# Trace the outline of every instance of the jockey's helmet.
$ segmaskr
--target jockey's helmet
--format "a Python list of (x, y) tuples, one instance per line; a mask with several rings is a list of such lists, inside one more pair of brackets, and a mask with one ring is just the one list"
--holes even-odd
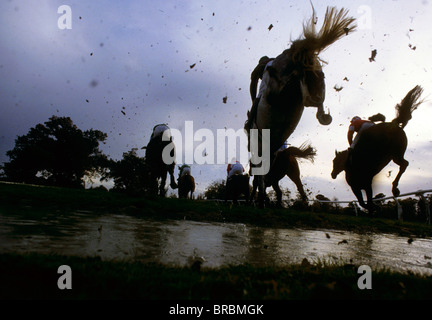
[(358, 116), (354, 116), (351, 120), (351, 123), (357, 121), (362, 119)]

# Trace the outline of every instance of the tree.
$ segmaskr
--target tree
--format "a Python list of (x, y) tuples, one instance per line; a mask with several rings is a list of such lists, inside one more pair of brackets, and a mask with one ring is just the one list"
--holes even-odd
[(114, 181), (113, 191), (123, 191), (133, 195), (144, 194), (148, 191), (150, 180), (149, 171), (144, 158), (138, 157), (137, 154), (137, 148), (132, 148), (129, 152), (123, 153), (123, 158), (119, 162), (111, 161), (110, 171), (107, 177), (112, 178)]
[(214, 181), (205, 189), (204, 196), (205, 194), (206, 199), (225, 199), (226, 184), (226, 180), (216, 180), (218, 181)]
[(14, 148), (6, 153), (10, 160), (3, 165), (4, 176), (10, 181), (39, 184), (45, 184), (66, 187), (83, 187), (83, 176), (94, 176), (107, 169), (107, 157), (99, 149), (99, 142), (104, 142), (107, 137), (106, 133), (92, 129), (83, 131), (78, 128), (69, 117), (59, 117), (53, 116), (43, 124), (38, 124), (25, 135), (17, 137)]

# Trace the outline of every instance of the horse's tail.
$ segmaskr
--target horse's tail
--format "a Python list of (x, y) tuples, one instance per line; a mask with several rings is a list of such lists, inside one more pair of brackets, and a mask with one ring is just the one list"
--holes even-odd
[(407, 95), (403, 98), (401, 102), (395, 106), (396, 112), (396, 118), (392, 120), (392, 123), (399, 125), (403, 128), (407, 125), (408, 121), (412, 118), (412, 112), (417, 109), (417, 107), (424, 101), (422, 100), (418, 101), (423, 91), (423, 89), (421, 86), (417, 85), (407, 93)]
[(355, 18), (351, 17), (347, 17), (348, 12), (349, 11), (343, 8), (338, 11), (335, 7), (327, 7), (326, 13), (324, 19), (323, 24), (319, 32), (316, 31), (316, 20), (317, 20), (313, 4), (312, 7), (313, 13), (311, 18), (303, 24), (303, 33), (304, 39), (300, 39), (293, 42), (291, 48), (293, 48), (293, 60), (301, 63), (307, 67), (315, 69), (317, 68), (315, 57), (322, 51), (348, 33), (355, 30), (356, 26), (354, 23)]
[(311, 145), (307, 143), (303, 143), (300, 147), (300, 148), (295, 147), (291, 147), (287, 148), (287, 152), (292, 156), (296, 157), (297, 158), (301, 158), (306, 159), (312, 162), (313, 162), (316, 155), (316, 150)]

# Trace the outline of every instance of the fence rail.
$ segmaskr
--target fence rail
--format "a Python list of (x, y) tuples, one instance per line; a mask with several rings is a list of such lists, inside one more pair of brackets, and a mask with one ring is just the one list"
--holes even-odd
[[(381, 198), (373, 199), (374, 202), (378, 202), (386, 200), (392, 199), (396, 202), (397, 208), (398, 220), (403, 220), (403, 211), (402, 207), (397, 199), (397, 198), (404, 197), (412, 195), (418, 196), (422, 200), (423, 200), (425, 204), (426, 210), (427, 223), (431, 225), (431, 215), (429, 203), (429, 199), (423, 195), (432, 193), (432, 189), (428, 189), (426, 190), (420, 190), (413, 192), (401, 194), (396, 197), (392, 196)], [(323, 200), (313, 199), (315, 200), (308, 200), (309, 202), (330, 203), (342, 203), (353, 204), (355, 210), (357, 216), (358, 214), (359, 207), (358, 204), (358, 200), (345, 201), (341, 201)], [(206, 199), (209, 201), (214, 201), (218, 203), (221, 202), (225, 202), (225, 200), (219, 199)], [(242, 199), (237, 201), (242, 203), (247, 201)], [(232, 202), (229, 199), (228, 202)]]
[[(381, 198), (373, 199), (374, 202), (378, 202), (390, 199), (394, 200), (397, 206), (398, 216), (398, 220), (402, 220), (403, 212), (402, 207), (396, 198), (404, 197), (412, 195), (418, 196), (422, 200), (425, 202), (427, 221), (428, 224), (431, 224), (431, 216), (429, 202), (428, 198), (423, 195), (428, 193), (432, 193), (432, 189), (428, 189), (426, 190), (420, 190), (413, 192), (401, 194), (396, 197), (392, 196)], [(346, 201), (341, 201), (321, 200), (316, 199), (314, 200), (308, 200), (310, 201), (314, 201), (322, 203), (353, 203), (356, 214), (357, 216), (359, 207), (357, 206), (358, 200)]]

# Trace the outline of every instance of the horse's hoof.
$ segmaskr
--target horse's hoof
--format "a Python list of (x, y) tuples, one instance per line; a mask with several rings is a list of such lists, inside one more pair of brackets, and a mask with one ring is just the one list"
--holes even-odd
[(327, 125), (331, 124), (332, 120), (332, 116), (329, 114), (323, 114), (321, 115), (317, 116), (318, 120), (321, 125)]

